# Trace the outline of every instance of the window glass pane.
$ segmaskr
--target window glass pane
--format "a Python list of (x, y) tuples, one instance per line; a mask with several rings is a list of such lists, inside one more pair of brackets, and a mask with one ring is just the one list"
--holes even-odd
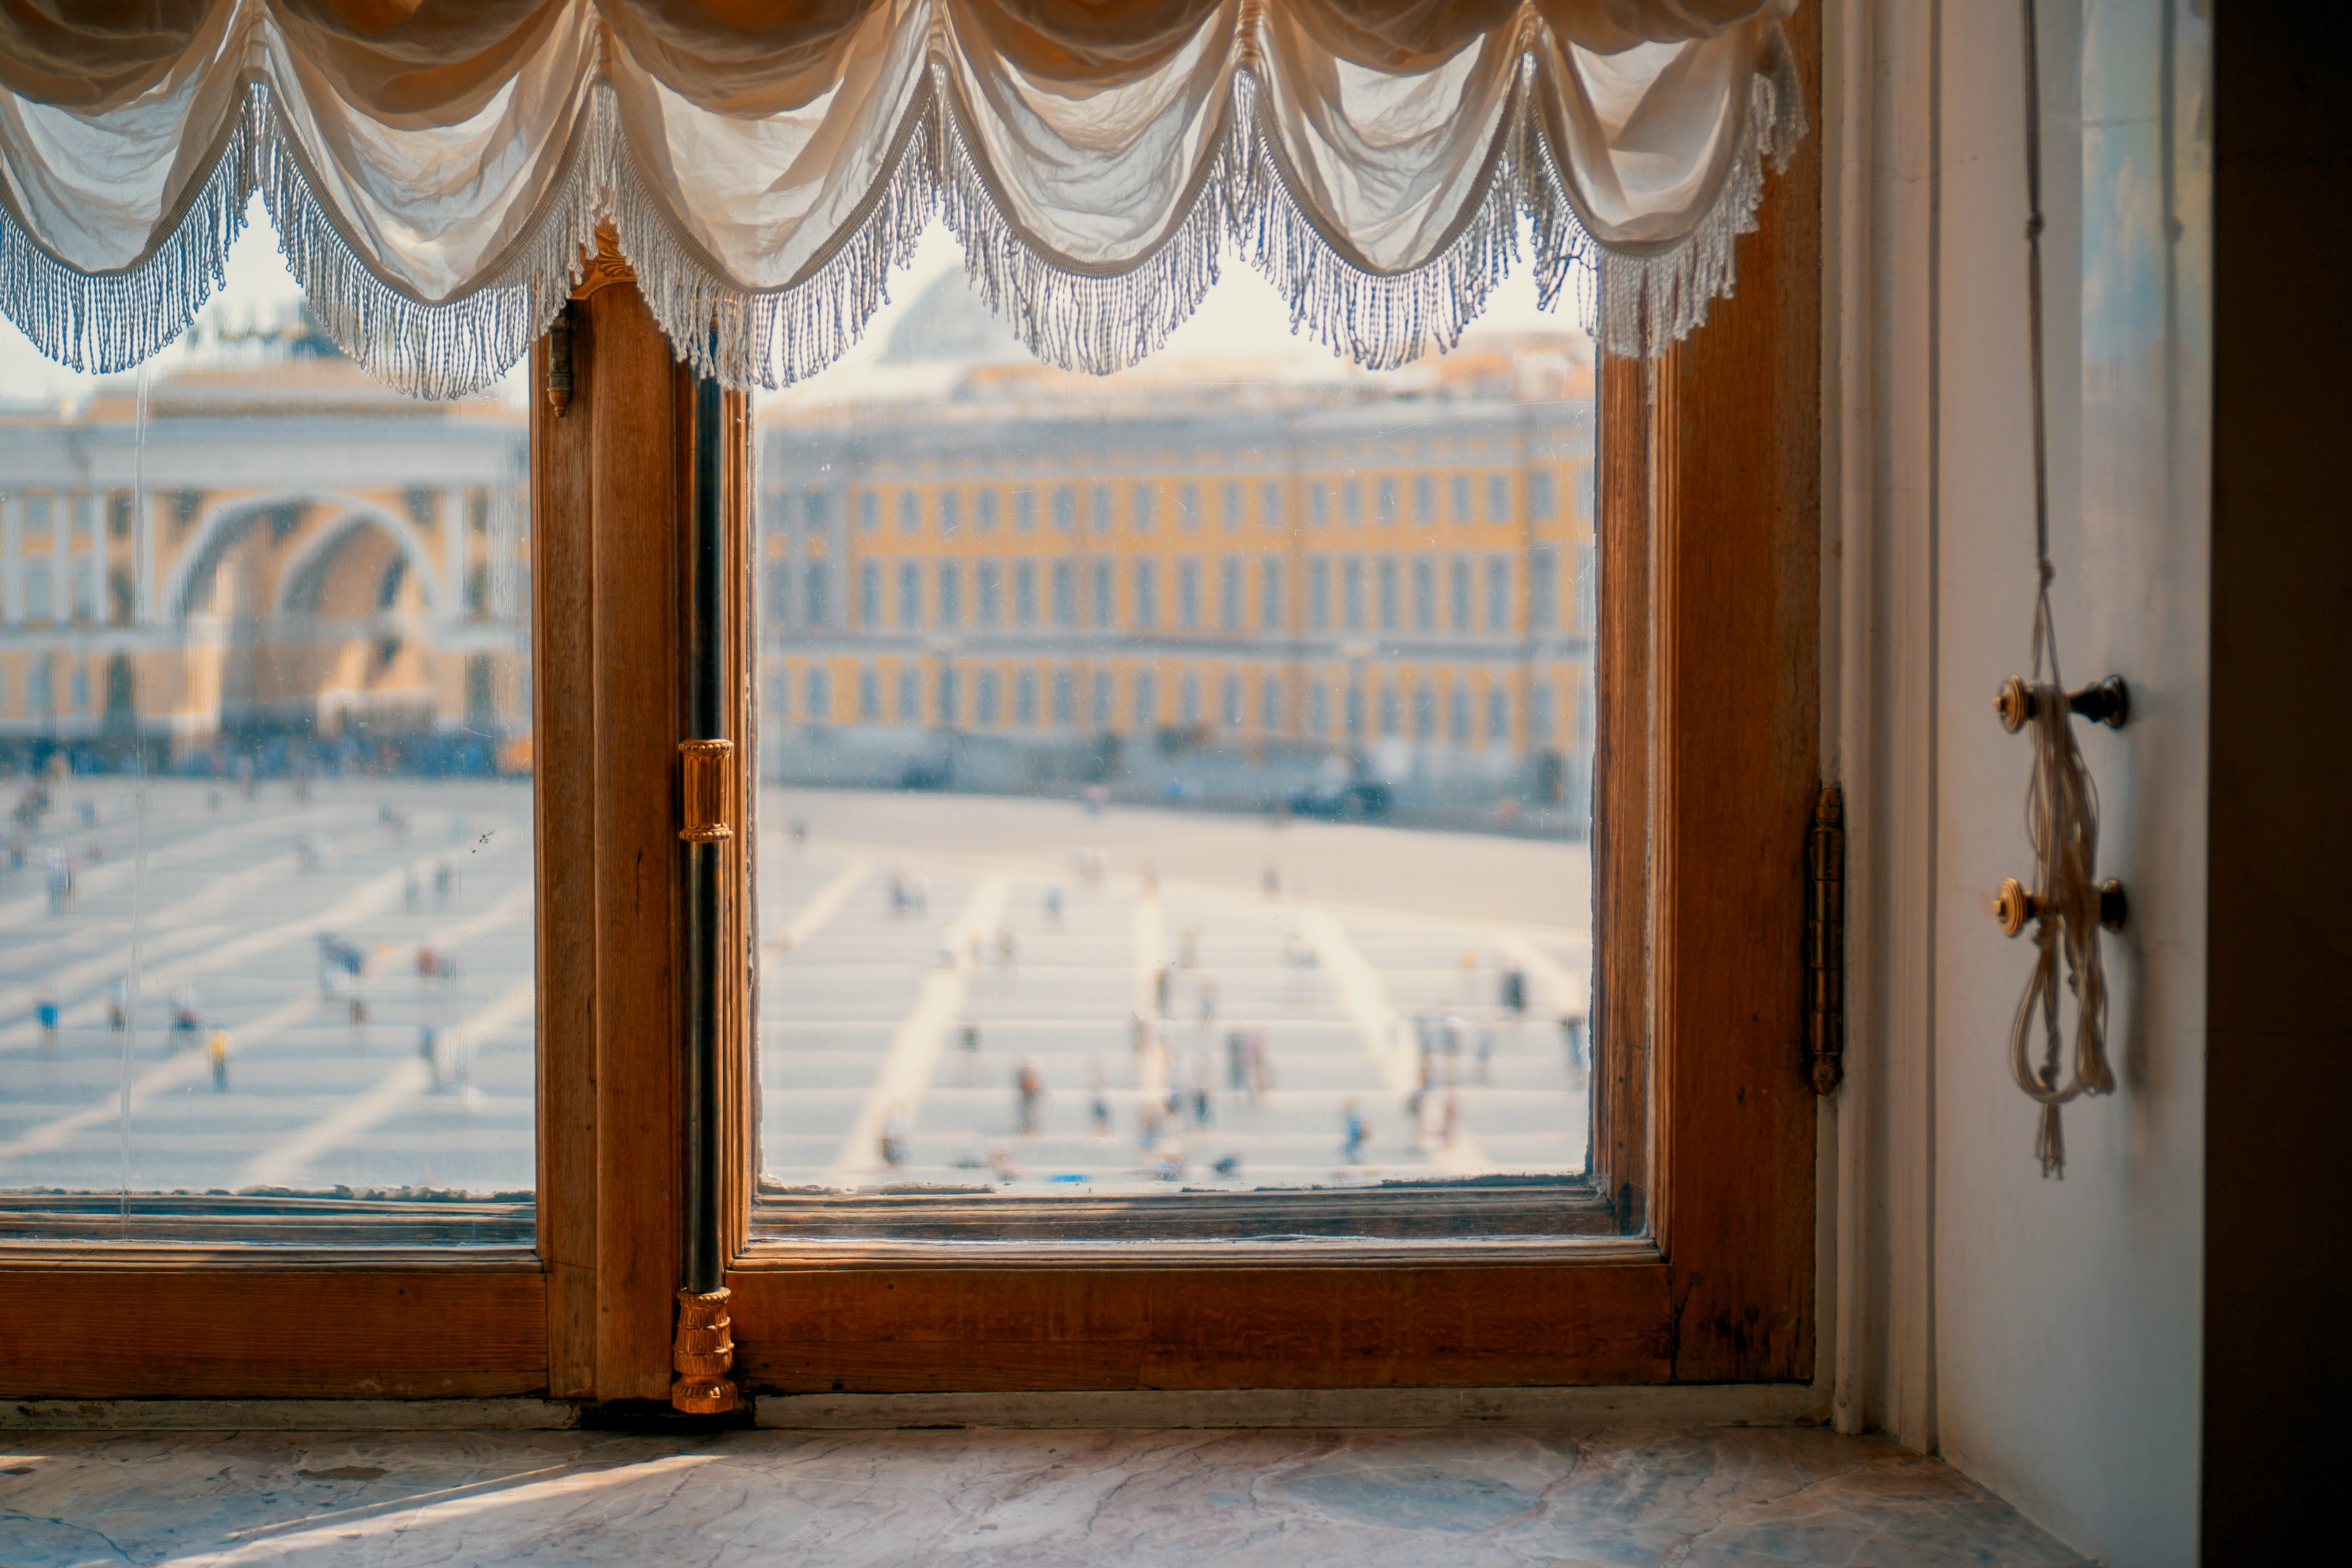
[[(522, 376), (459, 403), (424, 404), (374, 384), (343, 356), (306, 311), (257, 205), (220, 294), (185, 334), (139, 374), (97, 381), (48, 367), (0, 324), (0, 396), (32, 399), (0, 412), (0, 786), (9, 808), (0, 868), (0, 1208), (39, 1187), (51, 1235), (88, 1223), (97, 1237), (211, 1237), (218, 1213), (408, 1217), (407, 1238), (511, 1243), (530, 1237), (535, 1115), (530, 497)], [(762, 593), (791, 563), (762, 557)]]
[[(875, 332), (889, 371), (846, 363), (756, 406), (761, 484), (932, 490), (941, 529), (851, 536), (851, 558), (782, 556), (901, 585), (890, 625), (762, 621), (763, 665), (872, 670), (877, 699), (825, 721), (805, 679), (797, 712), (772, 700), (761, 716), (759, 1090), (763, 1226), (834, 1194), (1140, 1197), (1505, 1177), (1570, 1179), (1587, 1168), (1591, 625), (1550, 582), (1591, 560), (1591, 349), (1516, 283), (1458, 350), (1391, 374), (1360, 372), (1291, 337), (1282, 302), (1237, 267), (1160, 358), (1106, 379), (1038, 366), (971, 294), (953, 243), (932, 236)], [(897, 318), (961, 321), (958, 354), (913, 379), (892, 333)], [(967, 537), (949, 526), (961, 491), (976, 524)]]

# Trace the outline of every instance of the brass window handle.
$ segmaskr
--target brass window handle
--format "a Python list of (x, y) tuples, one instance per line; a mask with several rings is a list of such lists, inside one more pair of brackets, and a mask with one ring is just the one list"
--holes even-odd
[(697, 843), (724, 840), (733, 836), (727, 808), (726, 764), (735, 744), (728, 739), (703, 739), (679, 742), (681, 774), (679, 840)]

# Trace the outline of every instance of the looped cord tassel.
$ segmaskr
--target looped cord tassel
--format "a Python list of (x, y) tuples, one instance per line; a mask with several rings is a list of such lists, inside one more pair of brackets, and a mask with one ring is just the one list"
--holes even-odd
[(2065, 1162), (2064, 1143), (2060, 1105), (2053, 1102), (2043, 1106), (2040, 1121), (2036, 1152), (2044, 1177), (2063, 1180)]

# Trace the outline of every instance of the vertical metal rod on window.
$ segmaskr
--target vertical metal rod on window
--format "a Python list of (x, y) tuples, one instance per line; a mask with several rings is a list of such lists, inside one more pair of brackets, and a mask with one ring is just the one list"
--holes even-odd
[(726, 559), (722, 472), (724, 393), (716, 379), (701, 378), (695, 383), (686, 627), (685, 738), (681, 742), (681, 830), (685, 858), (684, 982), (686, 1264), (674, 1355), (673, 1407), (684, 1412), (712, 1414), (732, 1409), (731, 1341), (720, 1230), (720, 1152), (724, 1143), (719, 1086), (723, 847), (731, 832), (725, 773), (733, 741), (725, 733), (728, 663), (724, 591)]

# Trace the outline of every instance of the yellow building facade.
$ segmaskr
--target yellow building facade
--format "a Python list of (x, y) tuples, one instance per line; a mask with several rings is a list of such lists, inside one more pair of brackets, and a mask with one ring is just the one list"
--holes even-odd
[(1160, 753), (1227, 748), (1381, 758), (1386, 772), (1458, 780), (1532, 771), (1538, 796), (1566, 791), (1589, 748), (1593, 553), (1592, 414), (1589, 372), (1556, 341), (1532, 339), (1463, 354), (1392, 393), (1262, 384), (1102, 395), (1095, 406), (1065, 378), (976, 370), (938, 395), (810, 419), (785, 409), (765, 420), (761, 443), (761, 600), (768, 723), (801, 741), (772, 760), (784, 777), (820, 775), (829, 756), (869, 770), (880, 751), (856, 733), (893, 734), (904, 749), (920, 730), (1037, 743), (1117, 735), (1131, 764), (1145, 736)]

